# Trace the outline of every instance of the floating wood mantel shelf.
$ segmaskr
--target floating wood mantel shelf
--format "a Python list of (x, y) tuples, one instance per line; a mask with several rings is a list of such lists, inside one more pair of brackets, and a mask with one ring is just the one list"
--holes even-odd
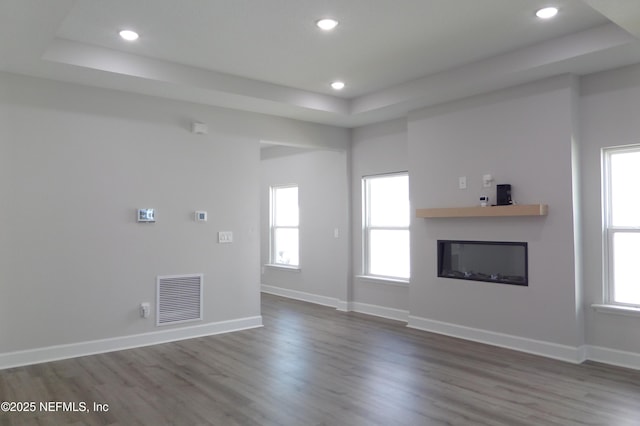
[(432, 208), (416, 209), (416, 217), (421, 218), (445, 218), (468, 217), (500, 217), (523, 216), (546, 216), (548, 211), (548, 205), (544, 204), (533, 204), (529, 205), (492, 206), (482, 207), (478, 206), (472, 207)]

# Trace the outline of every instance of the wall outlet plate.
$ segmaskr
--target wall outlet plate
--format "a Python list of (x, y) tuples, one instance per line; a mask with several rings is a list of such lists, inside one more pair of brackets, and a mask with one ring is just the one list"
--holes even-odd
[(150, 314), (150, 303), (146, 302), (144, 302), (139, 305), (140, 318), (149, 318)]
[(467, 180), (466, 176), (462, 176), (458, 178), (460, 179), (459, 180), (458, 185), (459, 189), (466, 189), (467, 187)]
[(205, 222), (207, 221), (207, 212), (205, 211), (196, 211), (195, 214), (195, 219), (196, 221)]

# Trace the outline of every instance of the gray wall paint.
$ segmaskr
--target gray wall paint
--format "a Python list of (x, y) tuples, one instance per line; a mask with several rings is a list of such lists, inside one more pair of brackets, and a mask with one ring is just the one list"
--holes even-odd
[[(581, 82), (581, 107), (580, 112), (582, 183), (583, 241), (585, 296), (585, 305), (587, 341), (590, 345), (640, 353), (640, 318), (595, 312), (589, 305), (603, 302), (603, 256), (601, 186), (601, 148), (640, 143), (640, 121), (637, 114), (640, 109), (640, 64), (615, 70), (596, 74), (583, 78)], [(639, 194), (628, 194), (635, 197)]]
[(581, 176), (582, 165), (581, 164), (581, 148), (580, 144), (581, 140), (580, 125), (580, 82), (578, 78), (572, 78), (572, 105), (571, 124), (573, 131), (573, 135), (571, 143), (571, 154), (573, 222), (574, 250), (575, 297), (575, 306), (576, 318), (578, 325), (578, 340), (587, 343), (586, 338), (584, 277), (583, 272), (584, 266), (583, 243), (583, 213), (581, 208), (582, 200), (582, 190), (583, 188)]
[[(412, 219), (412, 280), (410, 288), (354, 279), (352, 301), (406, 310), (415, 316), (576, 347), (584, 344), (618, 350), (640, 353), (639, 318), (594, 312), (590, 305), (603, 302), (600, 164), (601, 147), (640, 143), (640, 123), (633, 114), (640, 109), (640, 64), (628, 67), (583, 77), (579, 88), (575, 77), (563, 76), (411, 113), (408, 123), (403, 119), (353, 129), (351, 157), (352, 254), (354, 275), (361, 272), (361, 176), (410, 169), (412, 208), (475, 205), (480, 195), (490, 195), (495, 202), (495, 186), (486, 191), (481, 184), (481, 175), (491, 173), (498, 183), (512, 183), (515, 200), (521, 203), (548, 203), (550, 211), (546, 218), (446, 219), (438, 220)], [(435, 242), (438, 238), (528, 241), (530, 245), (530, 286), (526, 288), (493, 284), (439, 279), (435, 277)], [(468, 176), (468, 190), (457, 190), (457, 176)]]
[[(334, 180), (340, 194), (321, 188), (315, 209), (337, 208), (328, 215), (316, 215), (309, 239), (325, 252), (309, 252), (327, 263), (304, 264), (303, 274), (262, 277), (262, 282), (325, 296), (405, 310), (416, 316), (567, 345), (581, 345), (583, 311), (588, 345), (640, 353), (639, 318), (597, 313), (589, 305), (602, 302), (602, 268), (600, 148), (640, 142), (640, 122), (634, 115), (640, 108), (640, 65), (582, 77), (579, 98), (573, 78), (561, 77), (411, 113), (408, 118), (347, 130), (277, 118), (0, 73), (0, 250), (0, 353), (154, 331), (155, 326), (137, 318), (137, 303), (154, 299), (156, 274), (205, 272), (206, 323), (259, 314), (259, 261), (265, 263), (264, 211), (265, 163), (260, 166), (258, 141), (272, 141), (296, 147), (323, 147), (334, 151), (305, 152), (306, 159), (285, 164), (284, 151), (269, 157), (274, 169), (289, 173), (318, 174)], [(498, 183), (511, 183), (519, 203), (549, 203), (548, 218), (429, 220), (412, 218), (412, 282), (410, 287), (355, 280), (349, 295), (349, 268), (359, 274), (361, 253), (360, 176), (410, 169), (412, 208), (476, 204), (485, 191), (481, 186), (481, 174), (492, 173)], [(530, 241), (530, 288), (449, 280), (435, 278), (435, 242), (436, 238)], [(134, 222), (133, 209), (144, 206), (157, 207), (159, 223), (145, 227)], [(234, 230), (235, 244), (223, 247), (214, 243), (217, 230)], [(188, 132), (192, 120), (209, 124), (211, 134), (199, 137)], [(348, 229), (349, 218), (353, 227), (350, 241), (333, 239), (333, 227)], [(207, 209), (211, 218), (206, 225), (191, 222), (194, 209)], [(457, 176), (468, 177), (468, 190), (457, 190)], [(308, 165), (307, 170), (287, 170), (290, 164)], [(576, 170), (582, 180), (577, 192)], [(573, 210), (572, 197), (582, 208)], [(580, 140), (574, 130), (580, 122)], [(495, 187), (487, 193), (495, 200)]]
[(362, 303), (408, 311), (409, 286), (376, 280), (370, 280), (356, 277), (363, 272), (362, 247), (363, 236), (362, 229), (362, 189), (361, 180), (363, 176), (404, 171), (408, 171), (407, 144), (407, 119), (399, 119), (354, 129), (352, 137), (352, 147), (351, 170), (352, 174), (351, 187), (352, 198), (351, 200), (352, 212), (351, 216), (353, 233), (352, 246), (353, 272), (356, 276), (353, 280), (352, 301)]
[[(12, 187), (0, 206), (2, 222), (2, 300), (8, 302), (0, 312), (0, 353), (156, 331), (153, 320), (139, 320), (137, 303), (148, 300), (154, 306), (156, 275), (204, 273), (204, 324), (259, 315), (259, 187), (259, 140), (295, 141), (298, 145), (346, 147), (349, 133), (345, 130), (265, 116), (0, 73), (1, 161), (11, 164), (12, 168), (2, 168), (2, 196)], [(156, 207), (158, 223), (142, 225), (135, 222), (135, 208)], [(192, 120), (209, 124), (209, 135), (193, 135), (189, 131)], [(234, 231), (234, 244), (216, 244), (216, 232), (223, 230)], [(210, 219), (205, 224), (193, 221), (194, 210), (208, 210)]]
[[(274, 185), (299, 184), (300, 232), (300, 271), (294, 271), (271, 267), (264, 267), (261, 279), (262, 284), (333, 298), (342, 301), (348, 300), (350, 258), (348, 250), (350, 233), (348, 217), (348, 154), (346, 150), (338, 151), (315, 150), (303, 152), (276, 147), (264, 149), (272, 152), (262, 154), (260, 191), (261, 209), (261, 261), (263, 265), (269, 263), (269, 188)], [(334, 238), (334, 231), (337, 227), (339, 234), (338, 238)]]
[[(9, 210), (12, 206), (6, 201), (10, 200), (12, 172), (11, 174), (12, 163), (9, 159), (10, 151), (9, 141), (10, 137), (9, 127), (10, 123), (9, 118), (9, 108), (2, 102), (0, 102), (0, 291), (3, 287), (3, 283), (7, 283), (8, 275), (9, 256), (11, 252), (10, 245), (1, 243), (4, 241), (9, 241), (9, 236), (10, 228), (7, 226)], [(0, 312), (6, 312), (11, 302), (8, 298), (0, 294)], [(0, 324), (0, 340), (7, 332), (6, 328), (10, 327), (10, 323), (3, 320)], [(0, 84), (0, 100), (7, 97), (7, 86)]]
[[(416, 112), (409, 117), (409, 168), (411, 179), (411, 197), (414, 208), (466, 206), (479, 204), (479, 196), (488, 193), (482, 186), (482, 174), (490, 173), (500, 183), (512, 183), (514, 200), (522, 204), (549, 203), (548, 217), (445, 219), (415, 219), (412, 226), (412, 274), (410, 312), (413, 316), (527, 338), (573, 346), (581, 346), (581, 325), (577, 321), (571, 170), (571, 145), (574, 134), (572, 117), (574, 80), (568, 76), (543, 81)], [(529, 287), (524, 287), (436, 278), (436, 239), (461, 239), (529, 242)], [(468, 176), (468, 190), (458, 190), (458, 176)], [(495, 185), (488, 194), (495, 200)]]

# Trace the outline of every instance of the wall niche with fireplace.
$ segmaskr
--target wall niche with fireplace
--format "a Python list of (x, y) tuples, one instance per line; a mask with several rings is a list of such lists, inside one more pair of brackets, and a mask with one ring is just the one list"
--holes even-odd
[(437, 240), (437, 271), (438, 277), (524, 286), (528, 286), (528, 246), (527, 242)]

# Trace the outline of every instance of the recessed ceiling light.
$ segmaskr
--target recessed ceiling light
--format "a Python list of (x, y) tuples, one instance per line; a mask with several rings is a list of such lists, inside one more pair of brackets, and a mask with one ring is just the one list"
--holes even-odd
[(331, 83), (331, 87), (335, 90), (341, 90), (345, 87), (345, 83), (341, 81), (336, 81)]
[(139, 34), (134, 31), (130, 30), (120, 30), (119, 33), (120, 37), (128, 41), (134, 41), (138, 39), (139, 38)]
[(540, 9), (536, 12), (536, 16), (541, 19), (548, 19), (552, 18), (557, 15), (558, 11), (558, 8), (554, 7), (546, 7), (541, 9)]
[(316, 25), (321, 29), (327, 31), (333, 30), (338, 24), (338, 21), (334, 19), (328, 18), (324, 18), (326, 19), (321, 19), (316, 22)]

